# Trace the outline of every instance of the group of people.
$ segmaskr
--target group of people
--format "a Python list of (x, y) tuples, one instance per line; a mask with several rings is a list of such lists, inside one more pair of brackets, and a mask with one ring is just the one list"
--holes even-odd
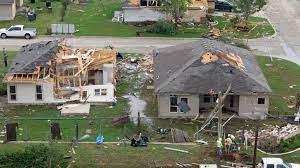
[[(235, 136), (231, 134), (228, 134), (228, 135), (224, 142), (225, 148), (225, 152), (228, 153), (237, 152), (238, 148)], [(219, 138), (217, 141), (217, 155), (221, 157), (222, 156), (223, 146), (222, 138)]]

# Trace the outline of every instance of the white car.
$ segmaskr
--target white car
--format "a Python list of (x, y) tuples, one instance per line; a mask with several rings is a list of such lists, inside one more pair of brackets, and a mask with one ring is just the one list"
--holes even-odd
[(34, 28), (25, 28), (24, 25), (14, 25), (9, 28), (7, 29), (4, 28), (0, 29), (0, 36), (3, 40), (4, 39), (8, 37), (24, 37), (25, 39), (29, 39), (36, 36), (36, 29)]
[(284, 161), (282, 160), (284, 159), (278, 158), (262, 158), (262, 160), (259, 166), (257, 167), (268, 168), (300, 168), (300, 164), (288, 163)]

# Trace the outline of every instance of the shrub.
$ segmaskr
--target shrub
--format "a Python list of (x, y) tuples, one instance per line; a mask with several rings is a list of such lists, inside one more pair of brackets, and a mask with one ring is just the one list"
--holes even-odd
[(172, 36), (176, 34), (176, 27), (174, 23), (168, 21), (162, 20), (159, 21), (153, 25), (152, 32), (161, 34), (165, 34), (172, 35)]
[(30, 146), (26, 147), (24, 151), (18, 151), (14, 153), (10, 153), (0, 154), (0, 167), (15, 167), (13, 168), (24, 167), (40, 168), (49, 167), (50, 164), (52, 168), (57, 167), (66, 168), (68, 163), (64, 160), (62, 152), (58, 149), (52, 146), (40, 145), (33, 145), (35, 146)]

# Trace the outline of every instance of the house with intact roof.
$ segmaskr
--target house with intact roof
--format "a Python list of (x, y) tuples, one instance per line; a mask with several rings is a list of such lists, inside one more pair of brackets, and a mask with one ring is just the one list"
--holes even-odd
[(22, 6), (23, 4), (23, 0), (0, 0), (0, 20), (13, 20), (15, 17), (17, 8)]
[(157, 96), (158, 106), (158, 115), (163, 118), (182, 117), (194, 117), (198, 115), (201, 117), (207, 117), (207, 115), (216, 104), (218, 91), (224, 92), (231, 86), (230, 91), (224, 101), (223, 112), (228, 114), (237, 113), (241, 118), (260, 119), (264, 119), (268, 113), (269, 101), (269, 96), (272, 92), (260, 68), (257, 63), (254, 55), (248, 50), (213, 40), (205, 39), (201, 39), (197, 41), (170, 47), (160, 49), (154, 52), (154, 76), (155, 92)]

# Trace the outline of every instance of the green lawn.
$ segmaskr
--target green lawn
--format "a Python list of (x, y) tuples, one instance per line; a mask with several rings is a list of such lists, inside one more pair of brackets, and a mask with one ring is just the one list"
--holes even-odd
[[(295, 113), (296, 108), (288, 108), (288, 105), (295, 105), (295, 98), (296, 94), (300, 92), (300, 66), (294, 63), (284, 60), (274, 58), (272, 63), (269, 57), (257, 56), (257, 60), (263, 72), (264, 73), (273, 92), (273, 96), (271, 96), (270, 101), (270, 110), (271, 114), (278, 115), (276, 114), (285, 115), (291, 115)], [(293, 84), (294, 88), (290, 88)]]
[(0, 60), (1, 58), (0, 63), (0, 95), (1, 95), (5, 94), (6, 90), (6, 84), (2, 82), (3, 79), (12, 63), (16, 55), (16, 52), (14, 51), (9, 51), (7, 52), (8, 56), (8, 67), (5, 67), (4, 64), (2, 51), (1, 49), (0, 56)]
[[(114, 11), (121, 10), (122, 3), (121, 0), (89, 0), (87, 5), (69, 4), (66, 13), (63, 23), (75, 24), (76, 28), (79, 31), (74, 35), (83, 36), (112, 36), (127, 37), (136, 36), (136, 31), (144, 31), (150, 28), (148, 27), (136, 27), (132, 25), (119, 23), (114, 23), (111, 21)], [(15, 20), (11, 21), (4, 21), (0, 22), (0, 27), (8, 27), (14, 24), (23, 24), (29, 27), (35, 27), (41, 35), (47, 34), (47, 29), (51, 24), (58, 23), (62, 23), (61, 16), (62, 4), (58, 1), (52, 2), (53, 6), (53, 13), (48, 12), (44, 3), (40, 1), (34, 4), (27, 3), (23, 6), (29, 6), (33, 8), (40, 7), (44, 7), (43, 11), (38, 13), (36, 21), (30, 22), (28, 20), (25, 16), (17, 16)], [(266, 19), (260, 18), (250, 17), (250, 22), (266, 22), (268, 25), (259, 26), (249, 33), (239, 32), (228, 26), (229, 21), (227, 17), (219, 16), (215, 19), (219, 21), (219, 25), (215, 26), (223, 30), (224, 27), (226, 31), (224, 35), (230, 38), (255, 38), (263, 36), (261, 34), (270, 35), (274, 33), (273, 27), (269, 25)], [(206, 25), (196, 25), (192, 27), (184, 25), (186, 26), (179, 27), (175, 36), (176, 37), (198, 38), (207, 34), (210, 28)], [(142, 35), (144, 36), (153, 37), (157, 36), (162, 37), (168, 37), (171, 35), (151, 33), (147, 32)]]

